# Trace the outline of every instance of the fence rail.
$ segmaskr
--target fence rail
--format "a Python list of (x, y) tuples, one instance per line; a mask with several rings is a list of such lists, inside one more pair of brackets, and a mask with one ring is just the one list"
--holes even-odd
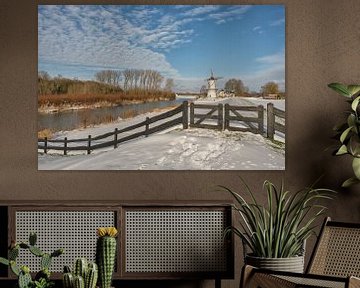
[[(262, 105), (258, 106), (230, 106), (229, 104), (225, 104), (225, 122), (224, 129), (232, 131), (238, 131), (247, 132), (247, 131), (258, 134), (263, 134), (264, 130), (264, 108)], [(255, 118), (253, 113), (252, 117), (240, 113), (247, 113), (252, 112), (257, 113)], [(242, 126), (236, 125), (238, 126), (231, 126), (231, 123), (235, 124), (239, 124)]]
[(285, 111), (279, 109), (275, 107), (274, 107), (273, 103), (268, 103), (267, 106), (267, 137), (273, 140), (276, 133), (276, 131), (285, 134), (286, 129), (285, 128)]
[[(116, 128), (112, 131), (94, 137), (89, 134), (87, 138), (71, 139), (56, 139), (52, 140), (46, 138), (38, 139), (38, 149), (42, 150), (46, 153), (51, 150), (63, 151), (64, 155), (69, 151), (86, 151), (88, 155), (94, 150), (110, 147), (117, 148), (119, 144), (141, 137), (146, 137), (151, 134), (166, 130), (177, 125), (182, 124), (183, 130), (192, 127), (221, 130), (240, 131), (248, 131), (259, 134), (264, 134), (264, 108), (262, 105), (256, 106), (232, 106), (228, 104), (208, 105), (190, 103), (190, 118), (189, 115), (189, 106), (186, 100), (183, 104), (174, 109), (152, 117), (148, 117), (143, 121), (121, 129)], [(273, 140), (276, 131), (285, 134), (285, 112), (273, 106), (273, 103), (267, 103), (267, 127), (266, 136)], [(158, 122), (170, 118), (174, 118), (161, 123)], [(109, 138), (113, 138), (99, 143), (99, 141)], [(133, 131), (140, 128), (144, 129), (140, 131)], [(134, 132), (131, 134), (123, 135), (128, 132)], [(179, 114), (179, 117), (173, 117)], [(279, 123), (279, 119), (283, 119)]]
[[(200, 128), (213, 129), (222, 130), (223, 128), (223, 106), (222, 104), (214, 105), (207, 105), (190, 103), (190, 127)], [(199, 113), (195, 113), (195, 109), (202, 110), (206, 109), (211, 111), (208, 111), (204, 114)], [(203, 123), (208, 120), (216, 120), (216, 122), (214, 123)]]
[[(153, 117), (147, 117), (144, 121), (121, 129), (115, 128), (114, 131), (106, 133), (93, 137), (90, 134), (87, 138), (71, 139), (66, 139), (68, 138), (51, 140), (46, 138), (38, 139), (38, 149), (43, 150), (45, 154), (50, 150), (55, 150), (62, 151), (66, 156), (68, 151), (85, 151), (89, 154), (94, 150), (110, 147), (117, 148), (118, 144), (143, 136), (147, 137), (148, 135), (162, 131), (177, 125), (182, 124), (184, 129), (188, 129), (188, 102), (184, 100), (183, 104), (174, 109)], [(151, 128), (150, 125), (174, 116), (180, 114), (182, 114), (179, 117), (159, 124)], [(143, 128), (145, 129), (129, 135), (122, 135), (123, 133), (130, 132), (136, 129)], [(96, 141), (105, 139), (113, 136), (113, 139), (99, 143), (94, 142)], [(71, 143), (80, 143), (80, 145), (72, 146)]]

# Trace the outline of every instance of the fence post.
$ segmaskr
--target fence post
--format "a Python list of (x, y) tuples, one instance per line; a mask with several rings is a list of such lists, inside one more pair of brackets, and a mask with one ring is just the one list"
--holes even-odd
[(149, 131), (149, 122), (150, 118), (148, 117), (146, 117), (145, 132), (145, 137), (148, 137)]
[(223, 130), (223, 104), (218, 104), (218, 128), (220, 131)]
[(225, 106), (224, 125), (224, 130), (229, 129), (230, 123), (230, 117), (229, 119), (230, 113), (230, 106), (227, 102), (224, 106)]
[(263, 105), (259, 105), (258, 108), (258, 131), (260, 135), (261, 133), (261, 136), (264, 132), (264, 107)]
[(87, 152), (88, 156), (91, 152), (91, 135), (88, 135), (88, 139)]
[(64, 140), (64, 155), (67, 155), (67, 137), (65, 137)]
[(48, 143), (47, 139), (48, 140), (46, 136), (44, 139), (44, 153), (47, 154), (47, 149)]
[(267, 137), (273, 140), (274, 139), (275, 127), (274, 129), (275, 124), (275, 120), (274, 109), (273, 103), (268, 103), (267, 106)]
[(194, 125), (194, 103), (190, 103), (190, 127)]
[(183, 103), (183, 115), (182, 119), (183, 129), (188, 129), (188, 103), (189, 102), (185, 101)]
[(115, 150), (118, 146), (117, 144), (118, 136), (118, 128), (115, 128), (114, 133), (114, 148)]

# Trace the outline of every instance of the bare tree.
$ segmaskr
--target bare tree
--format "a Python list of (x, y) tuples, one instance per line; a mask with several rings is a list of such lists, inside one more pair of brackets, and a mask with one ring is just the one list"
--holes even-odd
[(175, 81), (171, 78), (167, 78), (165, 84), (164, 90), (167, 91), (171, 92), (173, 89), (175, 85), (174, 82)]
[(102, 70), (95, 73), (95, 80), (99, 82), (115, 86), (119, 86), (122, 74), (121, 71), (115, 70)]

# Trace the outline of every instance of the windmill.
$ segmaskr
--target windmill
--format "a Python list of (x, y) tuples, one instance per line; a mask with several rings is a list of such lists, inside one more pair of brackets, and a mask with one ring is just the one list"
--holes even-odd
[(207, 83), (208, 81), (208, 86), (207, 97), (210, 98), (216, 98), (217, 96), (216, 80), (223, 78), (221, 77), (214, 77), (212, 68), (211, 70), (211, 74), (210, 78), (206, 79)]

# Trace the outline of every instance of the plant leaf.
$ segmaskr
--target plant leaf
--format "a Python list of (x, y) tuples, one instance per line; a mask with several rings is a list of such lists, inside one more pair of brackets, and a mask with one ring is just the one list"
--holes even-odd
[(346, 145), (342, 145), (337, 151), (335, 155), (343, 155), (348, 153), (348, 150)]
[(341, 143), (344, 143), (345, 140), (352, 128), (353, 127), (349, 127), (341, 134), (340, 139)]
[(347, 188), (353, 185), (358, 184), (360, 183), (360, 180), (355, 177), (352, 177), (343, 182), (342, 186), (343, 188)]
[(328, 84), (328, 87), (332, 89), (343, 96), (347, 97), (351, 97), (351, 95), (348, 89), (347, 85), (346, 85), (339, 83), (332, 83)]
[(356, 97), (352, 102), (351, 107), (353, 111), (357, 111), (356, 110), (359, 104), (360, 98), (360, 96)]
[(352, 166), (354, 173), (356, 177), (356, 178), (360, 180), (360, 158), (354, 157), (352, 164)]
[(356, 85), (352, 84), (354, 85), (348, 85), (347, 88), (348, 91), (351, 96), (355, 95), (360, 92), (360, 85)]

